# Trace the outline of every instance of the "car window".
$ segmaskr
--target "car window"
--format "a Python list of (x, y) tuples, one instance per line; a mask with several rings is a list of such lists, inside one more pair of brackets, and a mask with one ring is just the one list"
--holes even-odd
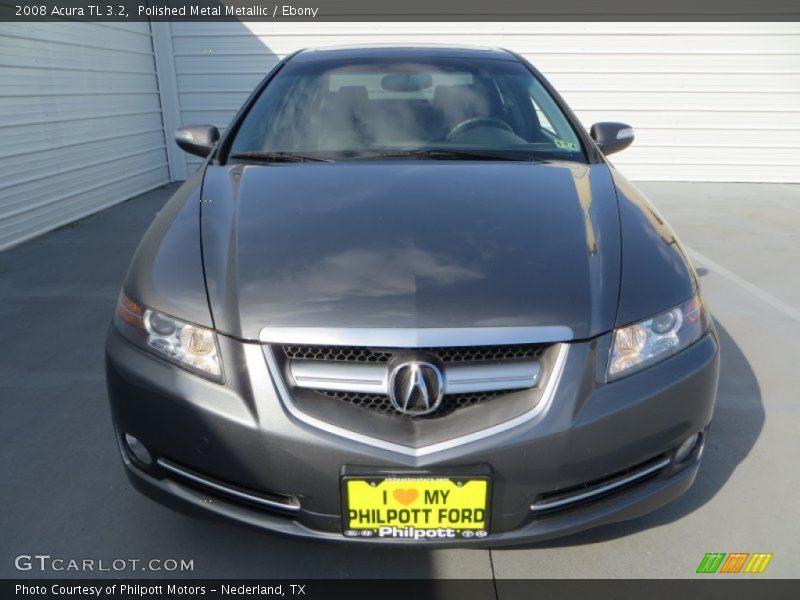
[(546, 159), (585, 161), (578, 136), (550, 94), (524, 65), (515, 61), (483, 59), (439, 59), (432, 60), (327, 60), (289, 62), (266, 87), (245, 118), (231, 146), (231, 154), (274, 152), (321, 155), (334, 160), (431, 149), (503, 152), (508, 155)]
[(430, 73), (432, 79), (431, 85), (423, 89), (396, 91), (384, 89), (381, 84), (386, 73), (381, 72), (371, 73), (344, 73), (332, 73), (328, 79), (328, 91), (334, 93), (350, 86), (362, 86), (366, 89), (368, 100), (393, 99), (409, 100), (416, 99), (426, 99), (432, 102), (436, 87), (444, 85), (470, 85), (475, 82), (471, 73), (454, 73), (440, 72)]
[(537, 116), (541, 129), (553, 135), (556, 135), (556, 132), (554, 128), (547, 118), (547, 117), (538, 104), (537, 105), (535, 101), (531, 96), (531, 102), (533, 106)]

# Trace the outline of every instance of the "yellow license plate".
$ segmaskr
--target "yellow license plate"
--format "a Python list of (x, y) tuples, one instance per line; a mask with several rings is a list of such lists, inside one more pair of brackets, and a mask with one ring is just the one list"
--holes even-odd
[(385, 477), (346, 477), (342, 479), (343, 495), (343, 532), (346, 537), (404, 538), (422, 541), (444, 540), (448, 538), (485, 538), (489, 531), (490, 482), (488, 477), (451, 477), (429, 478)]

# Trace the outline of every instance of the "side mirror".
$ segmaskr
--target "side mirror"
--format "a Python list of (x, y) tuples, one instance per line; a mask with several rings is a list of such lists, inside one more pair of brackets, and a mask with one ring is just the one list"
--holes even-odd
[(620, 151), (628, 147), (634, 141), (634, 132), (632, 127), (624, 123), (606, 122), (601, 122), (593, 124), (590, 130), (590, 134), (592, 138), (596, 143), (601, 151), (606, 155), (612, 154)]
[(175, 142), (185, 152), (205, 158), (212, 152), (220, 138), (220, 134), (218, 128), (212, 125), (200, 125), (196, 126), (189, 126), (178, 128), (175, 133)]

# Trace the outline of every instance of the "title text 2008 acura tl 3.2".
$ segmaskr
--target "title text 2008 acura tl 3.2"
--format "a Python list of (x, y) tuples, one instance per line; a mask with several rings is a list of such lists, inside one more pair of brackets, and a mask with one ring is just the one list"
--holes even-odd
[(108, 389), (121, 453), (130, 481), (148, 496), (177, 508), (293, 535), (360, 542), (499, 545), (548, 538), (645, 514), (687, 491), (696, 475), (713, 409), (718, 377), (718, 340), (698, 288), (697, 278), (673, 232), (645, 198), (604, 159), (632, 142), (633, 131), (621, 123), (597, 123), (588, 135), (555, 91), (527, 61), (505, 50), (382, 46), (297, 52), (277, 65), (257, 88), (222, 137), (214, 126), (184, 127), (175, 134), (178, 146), (207, 160), (163, 208), (143, 238), (127, 275), (106, 344)]

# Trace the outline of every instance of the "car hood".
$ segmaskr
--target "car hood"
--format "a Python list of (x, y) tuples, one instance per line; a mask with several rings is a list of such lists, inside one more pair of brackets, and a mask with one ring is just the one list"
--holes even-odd
[(586, 338), (613, 328), (619, 288), (620, 262), (619, 217), (613, 183), (607, 166), (548, 163), (385, 160), (326, 163), (208, 166), (202, 189), (201, 239), (209, 300), (216, 329), (243, 339), (257, 339), (263, 327), (371, 327), (410, 328), (477, 327), (570, 327), (573, 338)]

